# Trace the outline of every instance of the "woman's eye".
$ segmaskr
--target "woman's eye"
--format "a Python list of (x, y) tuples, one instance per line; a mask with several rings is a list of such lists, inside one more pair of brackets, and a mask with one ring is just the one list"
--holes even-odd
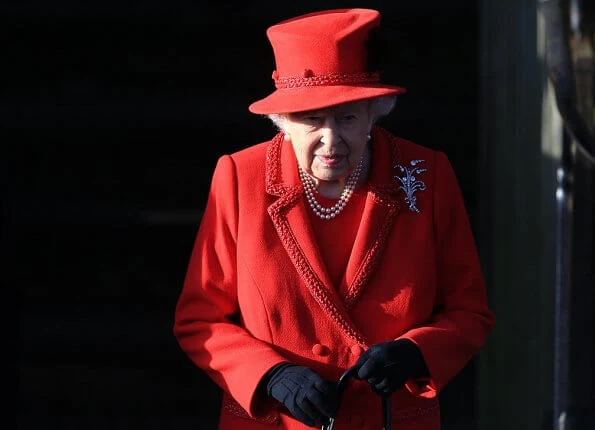
[(354, 120), (357, 118), (356, 115), (350, 114), (346, 115), (344, 115), (339, 118), (341, 122), (349, 122)]
[(320, 122), (322, 119), (321, 117), (313, 116), (309, 116), (304, 119), (308, 122), (315, 123), (316, 123)]

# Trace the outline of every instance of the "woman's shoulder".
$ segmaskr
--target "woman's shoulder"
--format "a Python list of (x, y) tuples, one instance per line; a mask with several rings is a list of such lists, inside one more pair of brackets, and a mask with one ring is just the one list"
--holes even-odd
[(229, 154), (236, 166), (238, 167), (250, 169), (258, 168), (262, 169), (266, 161), (266, 157), (267, 149), (271, 141), (267, 141), (250, 146)]
[(387, 136), (396, 150), (397, 158), (402, 161), (405, 160), (411, 160), (422, 159), (429, 162), (434, 159), (439, 151), (436, 150), (428, 146), (425, 146), (403, 137), (397, 136), (391, 132), (381, 127), (377, 128)]
[(395, 137), (398, 148), (399, 154), (401, 159), (405, 160), (422, 159), (428, 161), (432, 160), (435, 158), (438, 151), (429, 147), (419, 144), (407, 139), (399, 137)]
[(229, 152), (221, 155), (218, 159), (214, 174), (216, 176), (225, 177), (234, 176), (240, 185), (251, 184), (255, 186), (264, 181), (264, 174), (266, 167), (267, 148), (269, 147), (269, 141), (250, 146), (234, 152)]

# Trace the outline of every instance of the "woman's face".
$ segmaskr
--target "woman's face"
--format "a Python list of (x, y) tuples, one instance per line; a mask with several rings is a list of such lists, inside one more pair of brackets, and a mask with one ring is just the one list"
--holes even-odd
[(317, 181), (344, 182), (347, 177), (355, 168), (365, 152), (372, 123), (368, 101), (358, 101), (318, 110), (287, 114), (284, 128), (291, 141), (300, 167)]

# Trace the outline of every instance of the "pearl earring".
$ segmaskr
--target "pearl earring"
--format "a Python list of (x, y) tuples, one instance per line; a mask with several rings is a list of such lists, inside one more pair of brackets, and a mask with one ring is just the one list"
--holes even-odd
[(371, 140), (371, 135), (369, 134), (366, 135), (366, 140), (369, 141)]

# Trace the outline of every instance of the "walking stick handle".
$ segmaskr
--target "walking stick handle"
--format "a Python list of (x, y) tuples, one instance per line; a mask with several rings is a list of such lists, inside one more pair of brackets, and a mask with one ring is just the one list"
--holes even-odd
[[(384, 424), (383, 426), (383, 430), (392, 430), (392, 425), (391, 406), (390, 395), (382, 396), (382, 408), (383, 420)], [(337, 388), (339, 400), (347, 384), (348, 380), (356, 374), (359, 369), (355, 367), (352, 367), (343, 373), (337, 382)], [(334, 430), (335, 418), (331, 417), (328, 424), (322, 426), (320, 430)]]

